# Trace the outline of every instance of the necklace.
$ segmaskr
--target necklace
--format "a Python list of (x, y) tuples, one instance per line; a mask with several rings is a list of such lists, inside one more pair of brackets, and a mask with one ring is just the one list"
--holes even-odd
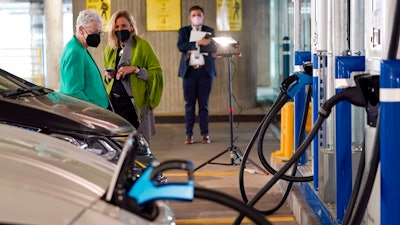
[(123, 53), (124, 48), (125, 47), (121, 45), (120, 47), (121, 49), (119, 53), (119, 57), (121, 57)]

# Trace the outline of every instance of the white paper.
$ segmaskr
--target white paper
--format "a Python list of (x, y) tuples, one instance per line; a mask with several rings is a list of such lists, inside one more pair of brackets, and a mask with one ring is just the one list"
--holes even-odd
[(211, 35), (212, 34), (208, 32), (200, 31), (192, 30), (190, 35), (190, 39), (189, 42), (194, 42), (202, 39), (207, 34)]

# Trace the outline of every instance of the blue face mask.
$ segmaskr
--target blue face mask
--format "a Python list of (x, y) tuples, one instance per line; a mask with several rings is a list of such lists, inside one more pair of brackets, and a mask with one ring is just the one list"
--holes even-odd
[(116, 32), (115, 30), (115, 35), (116, 35), (118, 40), (124, 42), (129, 39), (129, 38), (131, 34), (129, 30), (117, 30)]

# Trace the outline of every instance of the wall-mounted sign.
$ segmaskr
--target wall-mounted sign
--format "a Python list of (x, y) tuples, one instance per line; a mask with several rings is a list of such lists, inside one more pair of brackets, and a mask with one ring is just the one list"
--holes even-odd
[(181, 0), (146, 0), (146, 13), (147, 31), (166, 31), (179, 30), (181, 26)]
[(222, 31), (241, 31), (242, 27), (242, 0), (217, 0), (216, 3), (216, 15), (217, 30)]
[(108, 31), (106, 29), (110, 19), (111, 15), (111, 0), (86, 0), (86, 8), (89, 9), (95, 10), (102, 18), (103, 20), (103, 30), (106, 31)]

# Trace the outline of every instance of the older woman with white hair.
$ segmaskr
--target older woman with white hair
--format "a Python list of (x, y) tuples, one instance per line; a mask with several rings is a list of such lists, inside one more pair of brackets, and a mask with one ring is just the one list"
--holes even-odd
[(76, 26), (76, 32), (64, 48), (60, 60), (60, 92), (67, 94), (86, 101), (91, 102), (104, 108), (111, 108), (100, 71), (97, 66), (93, 58), (87, 50), (88, 47), (97, 47), (100, 42), (100, 35), (103, 33), (102, 28), (103, 22), (101, 17), (93, 10), (82, 10), (77, 17)]

